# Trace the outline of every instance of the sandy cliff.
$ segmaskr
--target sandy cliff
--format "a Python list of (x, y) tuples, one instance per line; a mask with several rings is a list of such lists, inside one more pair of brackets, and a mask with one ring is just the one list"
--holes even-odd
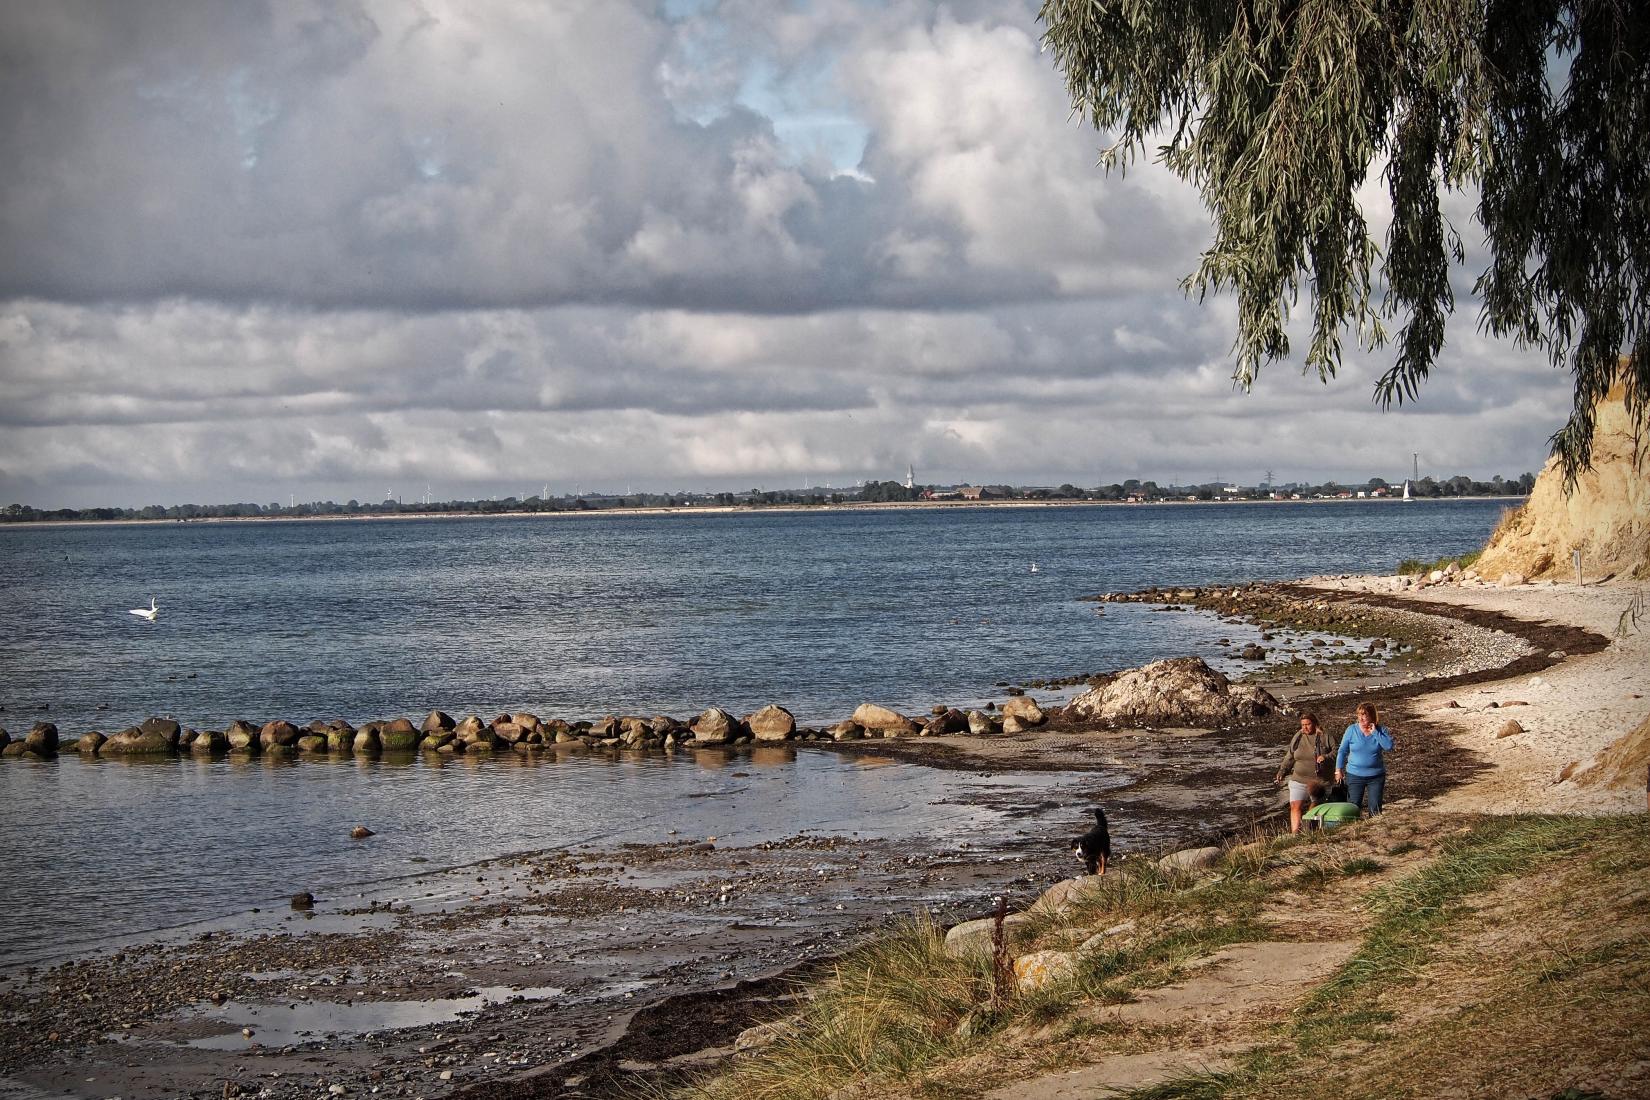
[(1636, 439), (1625, 406), (1623, 385), (1615, 385), (1597, 409), (1592, 469), (1581, 476), (1573, 492), (1566, 494), (1556, 460), (1547, 461), (1526, 504), (1503, 522), (1490, 540), (1475, 568), (1490, 581), (1510, 572), (1536, 578), (1574, 579), (1573, 550), (1582, 550), (1584, 576), (1589, 582), (1606, 576), (1650, 580), (1650, 449)]

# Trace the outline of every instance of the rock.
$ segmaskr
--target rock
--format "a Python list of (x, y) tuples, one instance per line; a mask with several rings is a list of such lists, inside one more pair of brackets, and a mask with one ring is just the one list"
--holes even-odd
[(607, 715), (591, 724), (589, 733), (599, 739), (604, 739), (616, 737), (620, 731), (619, 719), (612, 715)]
[(864, 739), (864, 729), (852, 720), (846, 720), (831, 727), (827, 730), (833, 741), (839, 742)]
[(259, 731), (259, 745), (266, 750), (278, 747), (293, 747), (303, 733), (296, 727), (285, 720), (274, 720), (265, 724)]
[(1027, 728), (1042, 725), (1047, 721), (1047, 716), (1033, 697), (1021, 695), (1009, 698), (1001, 707), (1001, 712), (1004, 716), (1017, 718)]
[(315, 899), (309, 891), (302, 891), (292, 896), (290, 903), (293, 910), (307, 910), (313, 908)]
[(424, 720), (420, 727), (420, 732), (427, 734), (433, 732), (452, 731), (455, 727), (455, 721), (447, 714), (437, 709), (432, 709)]
[(1263, 661), (1267, 656), (1268, 651), (1262, 646), (1255, 644), (1250, 644), (1243, 647), (1239, 652), (1240, 659), (1254, 661)]
[(0, 756), (11, 757), (19, 757), (38, 760), (45, 760), (46, 756), (29, 749), (25, 741), (17, 741), (7, 744), (0, 752)]
[(1429, 572), (1427, 579), (1429, 583), (1436, 584), (1443, 581), (1446, 576), (1445, 571), (1436, 569)]
[(182, 732), (179, 723), (173, 720), (165, 718), (151, 717), (143, 722), (138, 728), (146, 733), (156, 733), (169, 740), (173, 745), (177, 744)]
[(955, 708), (946, 708), (932, 719), (929, 726), (938, 728), (930, 731), (950, 735), (969, 731), (969, 721), (967, 716), (961, 711)]
[(226, 742), (231, 752), (255, 754), (260, 750), (259, 732), (243, 720), (231, 723), (225, 733)]
[(978, 710), (970, 710), (967, 715), (968, 733), (978, 736), (985, 736), (997, 732), (998, 728), (997, 724), (992, 717)]
[(56, 725), (50, 722), (40, 722), (33, 725), (22, 741), (27, 750), (41, 756), (50, 756), (57, 752), (59, 744), (59, 735)]
[(917, 726), (911, 719), (890, 708), (877, 704), (865, 703), (856, 708), (851, 720), (864, 729), (880, 731), (885, 735), (891, 732), (897, 734), (913, 734), (917, 732)]
[(378, 725), (378, 738), (380, 750), (384, 752), (411, 751), (417, 747), (421, 735), (409, 719), (402, 718)]
[(779, 1039), (797, 1034), (798, 1017), (792, 1016), (783, 1019), (746, 1028), (738, 1034), (734, 1041), (733, 1048), (736, 1054), (744, 1054), (767, 1046)]
[(486, 723), (475, 715), (470, 715), (458, 723), (454, 731), (460, 738), (471, 737), (485, 729)]
[(141, 727), (128, 728), (113, 735), (101, 747), (100, 754), (106, 756), (131, 755), (164, 755), (176, 752), (179, 734), (176, 723), (170, 723), (170, 732), (157, 728), (147, 730)]
[[(980, 919), (963, 922), (951, 928), (946, 934), (944, 947), (947, 954), (957, 958), (975, 952), (989, 953), (992, 948), (994, 918), (988, 917)], [(1025, 913), (1008, 913), (1004, 920), (1005, 941), (1011, 941), (1015, 929), (1030, 922), (1032, 918)]]
[(1509, 571), (1501, 574), (1497, 583), (1498, 587), (1504, 588), (1521, 586), (1527, 583), (1527, 579), (1523, 573)]
[(299, 752), (314, 754), (327, 752), (327, 738), (321, 735), (311, 733), (300, 737), (295, 746)]
[(1041, 911), (1057, 914), (1065, 912), (1084, 898), (1103, 889), (1107, 881), (1106, 877), (1095, 875), (1087, 875), (1058, 882), (1045, 891), (1028, 909), (1033, 912)]
[(1208, 869), (1220, 863), (1222, 858), (1222, 849), (1216, 846), (1207, 846), (1180, 850), (1165, 856), (1157, 861), (1157, 865), (1162, 871), (1194, 871)]
[(328, 751), (334, 753), (350, 753), (353, 749), (356, 731), (347, 727), (341, 729), (329, 727), (325, 735)]
[(377, 729), (364, 727), (356, 731), (352, 739), (352, 752), (366, 754), (376, 754), (381, 750)]
[(744, 720), (744, 724), (750, 731), (756, 741), (780, 741), (787, 740), (795, 734), (796, 724), (793, 715), (786, 709), (774, 704), (770, 704), (747, 716)]
[(1264, 717), (1282, 711), (1281, 703), (1266, 690), (1254, 685), (1234, 685), (1196, 656), (1157, 661), (1123, 673), (1107, 684), (1090, 690), (1075, 698), (1067, 708), (1074, 716), (1112, 723), (1148, 723), (1156, 725), (1198, 726)]
[(1076, 969), (1075, 956), (1069, 952), (1053, 950), (1042, 950), (1015, 958), (1013, 966), (1019, 990), (1023, 993), (1033, 992), (1051, 984), (1067, 980), (1075, 974)]
[(1509, 720), (1500, 727), (1496, 734), (1497, 739), (1504, 738), (1517, 735), (1525, 732), (1524, 728), (1517, 720)]
[[(493, 729), (495, 736), (502, 742), (513, 745), (521, 741), (527, 736), (528, 730), (513, 721), (495, 722)], [(612, 723), (613, 719), (609, 718), (604, 721)]]
[[(97, 731), (92, 731), (79, 738), (76, 744), (76, 751), (82, 756), (98, 754), (102, 745), (108, 740), (105, 735)], [(4, 745), (9, 738), (0, 737), (0, 748)]]
[(224, 733), (216, 730), (207, 730), (198, 732), (195, 738), (189, 745), (191, 753), (204, 755), (220, 753), (227, 750), (228, 744)]
[(510, 721), (529, 732), (542, 728), (542, 722), (538, 716), (529, 712), (515, 712), (510, 715)]
[(1024, 732), (1030, 727), (1017, 716), (1009, 715), (1002, 720), (1001, 733), (1010, 735)]
[(725, 711), (715, 706), (707, 709), (690, 724), (696, 744), (724, 744), (737, 735), (737, 721)]
[(1085, 939), (1076, 949), (1075, 954), (1080, 958), (1106, 948), (1108, 939), (1132, 931), (1136, 926), (1136, 922), (1131, 919), (1107, 928)]
[(374, 831), (363, 825), (357, 825), (351, 831), (350, 835), (352, 839), (364, 839), (375, 835)]

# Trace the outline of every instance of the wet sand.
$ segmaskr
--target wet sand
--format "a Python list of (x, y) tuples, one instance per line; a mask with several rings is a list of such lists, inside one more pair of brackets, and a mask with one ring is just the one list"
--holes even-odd
[[(653, 844), (537, 853), (433, 873), (352, 898), (319, 898), (314, 911), (227, 921), (208, 931), (133, 945), (10, 976), (0, 986), (0, 1097), (50, 1094), (93, 1096), (355, 1095), (607, 1096), (640, 1079), (690, 1067), (723, 1054), (740, 1029), (791, 994), (795, 980), (890, 921), (923, 909), (948, 923), (984, 914), (998, 893), (1019, 905), (1072, 870), (1066, 844), (1096, 799), (1106, 802), (1123, 858), (1138, 858), (1244, 827), (1276, 805), (1269, 776), (1294, 719), (1282, 717), (1250, 726), (1218, 730), (1091, 730), (1061, 722), (1015, 736), (916, 738), (798, 747), (980, 772), (1051, 772), (1044, 797), (982, 789), (970, 796), (1011, 811), (1011, 825), (991, 843), (962, 851), (941, 838), (896, 842), (807, 834), (759, 845), (731, 846), (706, 838), (672, 838)], [(1359, 636), (1378, 636), (1385, 625), (1416, 640), (1415, 615), (1444, 617), (1421, 647), (1423, 664), (1345, 663), (1269, 683), (1334, 724), (1360, 699), (1373, 698), (1400, 732), (1420, 728), (1437, 693), (1541, 672), (1569, 656), (1597, 653), (1607, 642), (1597, 631), (1516, 618), (1505, 609), (1419, 601), (1386, 593), (1267, 585), (1267, 600), (1321, 602), (1326, 629), (1355, 602)], [(1406, 739), (1391, 798), (1432, 798), (1493, 770), (1494, 763), (1444, 733)], [(1267, 603), (1246, 590), (1245, 605), (1209, 609), (1265, 620)], [(1515, 650), (1484, 644), (1484, 637), (1522, 640)]]

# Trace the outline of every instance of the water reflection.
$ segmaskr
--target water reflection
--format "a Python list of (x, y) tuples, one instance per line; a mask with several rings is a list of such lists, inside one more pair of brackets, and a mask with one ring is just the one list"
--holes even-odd
[[(514, 852), (715, 835), (734, 845), (758, 844), (809, 831), (900, 837), (946, 835), (1000, 842), (1020, 825), (976, 804), (971, 792), (1021, 785), (1027, 802), (1042, 801), (1051, 776), (991, 779), (916, 767), (885, 756), (846, 756), (787, 745), (717, 746), (677, 753), (593, 752), (570, 746), (535, 754), (401, 756), (245, 756), (8, 762), (0, 771), (0, 796), (8, 831), (7, 873), (1, 886), (8, 911), (46, 914), (61, 934), (40, 942), (0, 941), (0, 968), (75, 951), (100, 941), (265, 907), (279, 909), (300, 889), (334, 900), (416, 870), (462, 865)], [(358, 823), (377, 834), (365, 842), (349, 837)]]

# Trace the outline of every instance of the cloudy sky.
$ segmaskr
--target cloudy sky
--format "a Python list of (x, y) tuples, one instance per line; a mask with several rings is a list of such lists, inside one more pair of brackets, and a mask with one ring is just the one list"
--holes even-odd
[[(1401, 478), (1417, 450), (1426, 474), (1515, 475), (1538, 468), (1568, 409), (1567, 375), (1476, 331), (1468, 270), (1444, 359), (1417, 406), (1383, 413), (1370, 400), (1383, 360), (1353, 363), (1329, 386), (1285, 363), (1266, 370), (1252, 395), (1231, 387), (1232, 305), (1188, 302), (1177, 287), (1207, 240), (1208, 220), (1190, 189), (1150, 164), (1108, 178), (1094, 164), (1104, 138), (1073, 118), (1027, 0), (487, 0), (286, 0), (238, 2), (0, 4), (0, 498), (44, 507), (247, 500), (452, 497), (574, 490), (774, 488), (902, 477), (909, 462), (923, 482), (1097, 482)], [(1473, 241), (1470, 202), (1455, 202), (1455, 224)]]

